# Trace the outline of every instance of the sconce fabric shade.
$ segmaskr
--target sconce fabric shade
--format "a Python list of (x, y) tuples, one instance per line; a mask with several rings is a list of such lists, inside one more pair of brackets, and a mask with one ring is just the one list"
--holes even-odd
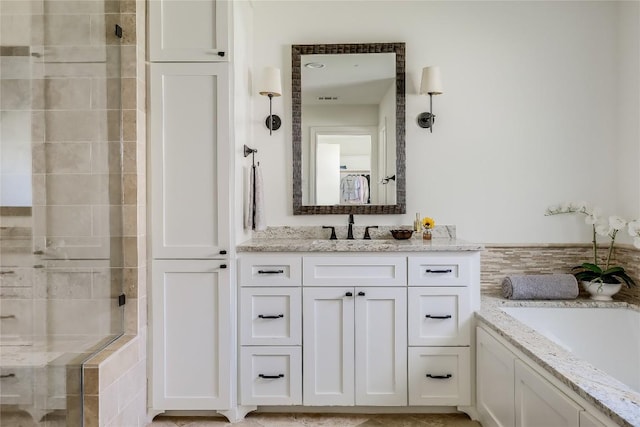
[(421, 84), (420, 90), (420, 94), (438, 95), (443, 93), (443, 88), (441, 78), (440, 68), (437, 66), (432, 66), (423, 68)]
[(261, 84), (259, 87), (259, 91), (260, 95), (266, 96), (270, 96), (278, 97), (282, 95), (281, 74), (279, 68), (271, 67), (265, 67), (263, 72)]

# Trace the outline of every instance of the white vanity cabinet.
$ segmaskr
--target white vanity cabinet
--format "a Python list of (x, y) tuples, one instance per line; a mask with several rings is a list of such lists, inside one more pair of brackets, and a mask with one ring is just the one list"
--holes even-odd
[(152, 62), (167, 62), (184, 61), (189, 62), (204, 61), (208, 62), (217, 61), (227, 61), (229, 57), (228, 47), (229, 43), (229, 20), (231, 0), (152, 0), (147, 2), (149, 19), (149, 57)]
[(472, 314), (479, 304), (479, 251), (460, 251), (408, 253), (404, 252), (278, 253), (240, 253), (239, 267), (241, 336), (241, 403), (245, 405), (367, 406), (393, 407), (420, 406), (455, 406), (461, 408), (472, 404), (473, 351)]

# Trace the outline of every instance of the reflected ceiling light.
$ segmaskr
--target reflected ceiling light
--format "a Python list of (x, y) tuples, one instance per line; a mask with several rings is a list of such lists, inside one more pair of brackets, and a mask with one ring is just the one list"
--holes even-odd
[(435, 116), (432, 112), (432, 99), (433, 95), (439, 95), (443, 93), (443, 88), (441, 78), (440, 69), (437, 65), (423, 68), (420, 91), (421, 95), (429, 94), (430, 101), (429, 112), (424, 112), (419, 115), (417, 119), (418, 125), (423, 128), (429, 128), (431, 133), (432, 132)]
[(281, 120), (279, 116), (272, 114), (272, 98), (281, 96), (282, 94), (281, 76), (279, 68), (271, 67), (265, 67), (262, 77), (262, 82), (260, 86), (260, 95), (267, 96), (269, 97), (269, 115), (266, 120), (265, 123), (270, 132), (270, 136), (273, 130), (278, 130), (281, 125)]

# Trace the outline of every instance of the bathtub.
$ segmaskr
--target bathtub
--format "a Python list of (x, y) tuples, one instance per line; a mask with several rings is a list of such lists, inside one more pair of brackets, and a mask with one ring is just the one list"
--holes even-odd
[(624, 308), (592, 308), (546, 307), (501, 307), (500, 309), (517, 320), (533, 329), (566, 350), (623, 383), (640, 394), (640, 322), (640, 311)]

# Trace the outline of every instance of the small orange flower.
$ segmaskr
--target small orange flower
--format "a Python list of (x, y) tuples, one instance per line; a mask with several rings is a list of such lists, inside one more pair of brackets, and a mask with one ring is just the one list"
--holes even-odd
[(428, 217), (424, 217), (422, 220), (422, 224), (423, 228), (427, 229), (431, 229), (434, 228), (435, 224), (435, 222), (432, 218)]

